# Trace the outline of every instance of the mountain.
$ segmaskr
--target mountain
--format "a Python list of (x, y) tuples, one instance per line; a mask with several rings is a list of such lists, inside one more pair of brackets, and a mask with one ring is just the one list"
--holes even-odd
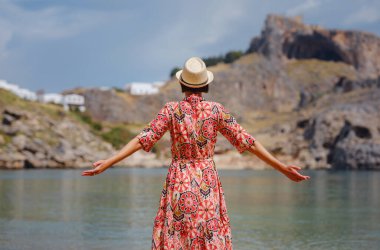
[[(221, 63), (209, 69), (215, 73), (215, 80), (210, 86), (210, 93), (204, 97), (223, 103), (232, 112), (243, 125), (281, 159), (299, 164), (308, 168), (319, 168), (380, 169), (380, 148), (380, 116), (379, 112), (380, 88), (379, 78), (380, 74), (380, 38), (373, 34), (359, 31), (325, 29), (319, 26), (304, 24), (299, 17), (292, 18), (275, 15), (268, 15), (260, 36), (253, 38), (244, 56), (229, 65)], [(132, 96), (125, 93), (105, 93), (98, 90), (88, 90), (84, 91), (88, 101), (88, 109), (94, 119), (134, 124), (139, 123), (146, 123), (152, 119), (164, 102), (181, 99), (180, 87), (175, 79), (170, 79), (160, 90), (160, 94), (149, 96)], [(251, 158), (243, 159), (238, 160), (245, 167), (263, 167), (261, 163)], [(223, 138), (219, 144), (222, 152), (230, 146)]]
[[(274, 15), (268, 15), (260, 36), (253, 38), (244, 55), (232, 63), (221, 63), (208, 68), (215, 74), (215, 80), (210, 85), (210, 92), (205, 98), (219, 102), (229, 109), (242, 125), (282, 161), (296, 164), (306, 168), (361, 169), (380, 169), (380, 75), (380, 38), (373, 34), (359, 31), (326, 29), (320, 26), (304, 24), (298, 16), (293, 18)], [(165, 102), (183, 99), (178, 82), (173, 78), (160, 88), (160, 92), (156, 95), (134, 96), (122, 91), (93, 89), (76, 89), (66, 91), (84, 94), (86, 101), (87, 114), (96, 122), (103, 124), (118, 124), (130, 130), (132, 134), (137, 134), (155, 115)], [(238, 155), (221, 135), (216, 147), (215, 161), (219, 167), (264, 168), (265, 164), (247, 154)], [(170, 156), (170, 138), (166, 134), (154, 149), (159, 158), (167, 162)]]

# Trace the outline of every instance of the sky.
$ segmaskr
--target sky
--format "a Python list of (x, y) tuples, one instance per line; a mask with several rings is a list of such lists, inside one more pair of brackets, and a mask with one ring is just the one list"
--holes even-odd
[(287, 16), (302, 15), (304, 22), (310, 24), (317, 24), (329, 28), (363, 30), (380, 36), (380, 0), (265, 0), (195, 0), (191, 1), (157, 0), (145, 1), (103, 0), (0, 0), (0, 78), (9, 82), (34, 91), (57, 92), (78, 87), (124, 87), (127, 82), (143, 82), (166, 81), (172, 68), (177, 66), (181, 67), (186, 59), (192, 56), (208, 57), (223, 54), (231, 50), (246, 50), (252, 38), (260, 34), (265, 18), (270, 13)]

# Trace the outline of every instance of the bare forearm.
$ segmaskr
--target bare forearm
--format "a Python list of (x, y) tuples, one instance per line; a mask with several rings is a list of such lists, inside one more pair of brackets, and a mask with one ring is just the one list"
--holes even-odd
[(139, 141), (136, 136), (128, 143), (115, 155), (107, 159), (104, 165), (107, 168), (119, 162), (127, 157), (131, 155), (142, 148), (142, 146), (139, 142)]
[(277, 159), (271, 154), (267, 151), (261, 143), (256, 140), (254, 144), (249, 150), (251, 152), (261, 159), (262, 160), (277, 170), (281, 172), (284, 172), (286, 165), (281, 162)]

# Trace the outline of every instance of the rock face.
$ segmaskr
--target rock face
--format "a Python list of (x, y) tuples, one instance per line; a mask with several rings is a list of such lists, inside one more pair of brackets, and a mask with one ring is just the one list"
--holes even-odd
[[(231, 64), (221, 64), (209, 69), (214, 72), (215, 80), (210, 86), (210, 91), (205, 97), (222, 103), (232, 112), (241, 123), (281, 160), (298, 164), (310, 168), (380, 169), (379, 144), (379, 132), (380, 116), (377, 110), (380, 90), (380, 38), (372, 34), (356, 31), (330, 30), (314, 25), (307, 25), (301, 22), (300, 18), (290, 18), (273, 15), (269, 15), (260, 36), (253, 39), (248, 49), (248, 54)], [(158, 95), (143, 97), (134, 97), (124, 94), (124, 105), (122, 98), (105, 94), (103, 99), (88, 91), (89, 108), (95, 117), (111, 121), (120, 121), (130, 123), (145, 123), (151, 120), (161, 106), (168, 101), (178, 100), (182, 98), (177, 81), (173, 78), (163, 87)], [(247, 167), (262, 168), (261, 164), (248, 157), (237, 157), (230, 153), (218, 155), (215, 159), (221, 159), (219, 166), (232, 161), (242, 168)], [(97, 112), (112, 102), (113, 106), (105, 109), (114, 115), (107, 117), (97, 116)], [(226, 140), (220, 140), (218, 147), (224, 152), (231, 149)]]
[[(290, 112), (304, 107), (322, 94), (330, 91), (339, 82), (347, 88), (347, 83), (362, 83), (377, 79), (380, 74), (380, 38), (372, 34), (356, 31), (328, 30), (321, 27), (302, 23), (300, 19), (269, 15), (266, 20), (261, 35), (253, 39), (247, 51), (249, 55), (228, 65), (220, 65), (210, 68), (215, 74), (214, 83), (210, 85), (210, 91), (205, 97), (222, 103), (236, 113), (237, 117), (243, 121), (252, 110), (264, 110), (272, 112)], [(104, 91), (93, 89), (82, 91), (86, 98), (86, 107), (94, 118), (101, 121), (135, 123), (145, 123), (152, 119), (159, 109), (165, 102), (178, 100), (182, 98), (178, 84), (175, 79), (171, 79), (161, 90), (159, 94), (150, 96), (133, 96), (126, 93), (118, 93), (114, 91)]]
[[(144, 96), (133, 96), (126, 93), (118, 93), (117, 91), (113, 90), (87, 89), (89, 90), (84, 90), (82, 94), (85, 96), (86, 104), (86, 108), (91, 114), (94, 119), (99, 121), (120, 122), (141, 123), (146, 120), (146, 114), (150, 114), (158, 112), (157, 108), (164, 101), (160, 99), (160, 95)], [(143, 107), (142, 113), (138, 111)]]
[(89, 167), (92, 161), (108, 156), (115, 150), (110, 145), (91, 133), (88, 128), (71, 119), (63, 112), (54, 117), (39, 112), (27, 111), (13, 107), (4, 107), (1, 111), (1, 116), (0, 133), (3, 139), (0, 143), (0, 167), (5, 168), (35, 168), (39, 167), (54, 168), (58, 168), (67, 167), (71, 168), (78, 167)]
[(362, 78), (376, 78), (380, 73), (380, 39), (375, 35), (368, 33), (356, 31), (328, 30), (318, 26), (312, 25), (306, 25), (301, 22), (300, 18), (289, 18), (273, 15), (269, 15), (266, 20), (261, 36), (253, 39), (248, 51), (252, 53), (255, 52), (263, 54), (268, 57), (276, 59), (292, 58), (301, 59), (309, 59), (313, 58), (328, 61), (337, 61), (346, 63), (355, 67)]
[[(315, 167), (322, 167), (327, 165), (337, 169), (342, 169), (346, 168), (353, 169), (380, 169), (380, 133), (379, 126), (380, 122), (379, 101), (371, 103), (375, 106), (364, 104), (349, 104), (338, 106), (314, 116), (310, 121), (305, 130), (304, 136), (306, 140), (310, 142), (309, 149), (313, 158), (309, 163), (315, 165)], [(380, 98), (380, 94), (377, 90), (377, 97)]]
[[(237, 119), (240, 123), (282, 161), (310, 168), (357, 169), (380, 169), (380, 48), (380, 38), (372, 34), (356, 31), (329, 30), (318, 26), (303, 24), (299, 18), (288, 18), (269, 14), (260, 36), (253, 39), (248, 49), (248, 53), (230, 64), (220, 64), (209, 68), (216, 76), (205, 99), (221, 102)], [(8, 106), (2, 109), (0, 100), (1, 125), (0, 130), (0, 164), (9, 168), (38, 167), (60, 167), (88, 166), (89, 161), (108, 156), (113, 151), (112, 147), (90, 132), (86, 126), (78, 124), (66, 116), (60, 115), (53, 117), (42, 112), (26, 112)], [(170, 79), (160, 90), (159, 94), (148, 96), (134, 96), (115, 90), (84, 89), (75, 91), (85, 95), (87, 112), (98, 122), (134, 124), (146, 124), (154, 117), (165, 102), (180, 100), (184, 97), (176, 79)], [(218, 167), (233, 168), (262, 168), (269, 167), (249, 155), (238, 155), (227, 141), (220, 136), (216, 145), (217, 150), (215, 157)], [(161, 156), (140, 152), (122, 164), (132, 166), (166, 166), (170, 160), (167, 153), (170, 143), (169, 138), (164, 136)]]

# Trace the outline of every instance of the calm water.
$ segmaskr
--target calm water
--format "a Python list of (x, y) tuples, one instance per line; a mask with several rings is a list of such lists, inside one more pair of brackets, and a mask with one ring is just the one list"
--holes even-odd
[[(153, 222), (167, 169), (110, 169), (101, 175), (94, 177), (80, 177), (81, 170), (36, 170), (0, 171), (0, 249), (149, 249)], [(231, 219), (233, 248), (235, 249), (380, 249), (380, 172), (339, 172), (317, 171), (304, 172), (313, 177), (306, 183), (292, 183), (275, 171), (252, 171), (218, 170), (225, 191), (227, 207)]]

